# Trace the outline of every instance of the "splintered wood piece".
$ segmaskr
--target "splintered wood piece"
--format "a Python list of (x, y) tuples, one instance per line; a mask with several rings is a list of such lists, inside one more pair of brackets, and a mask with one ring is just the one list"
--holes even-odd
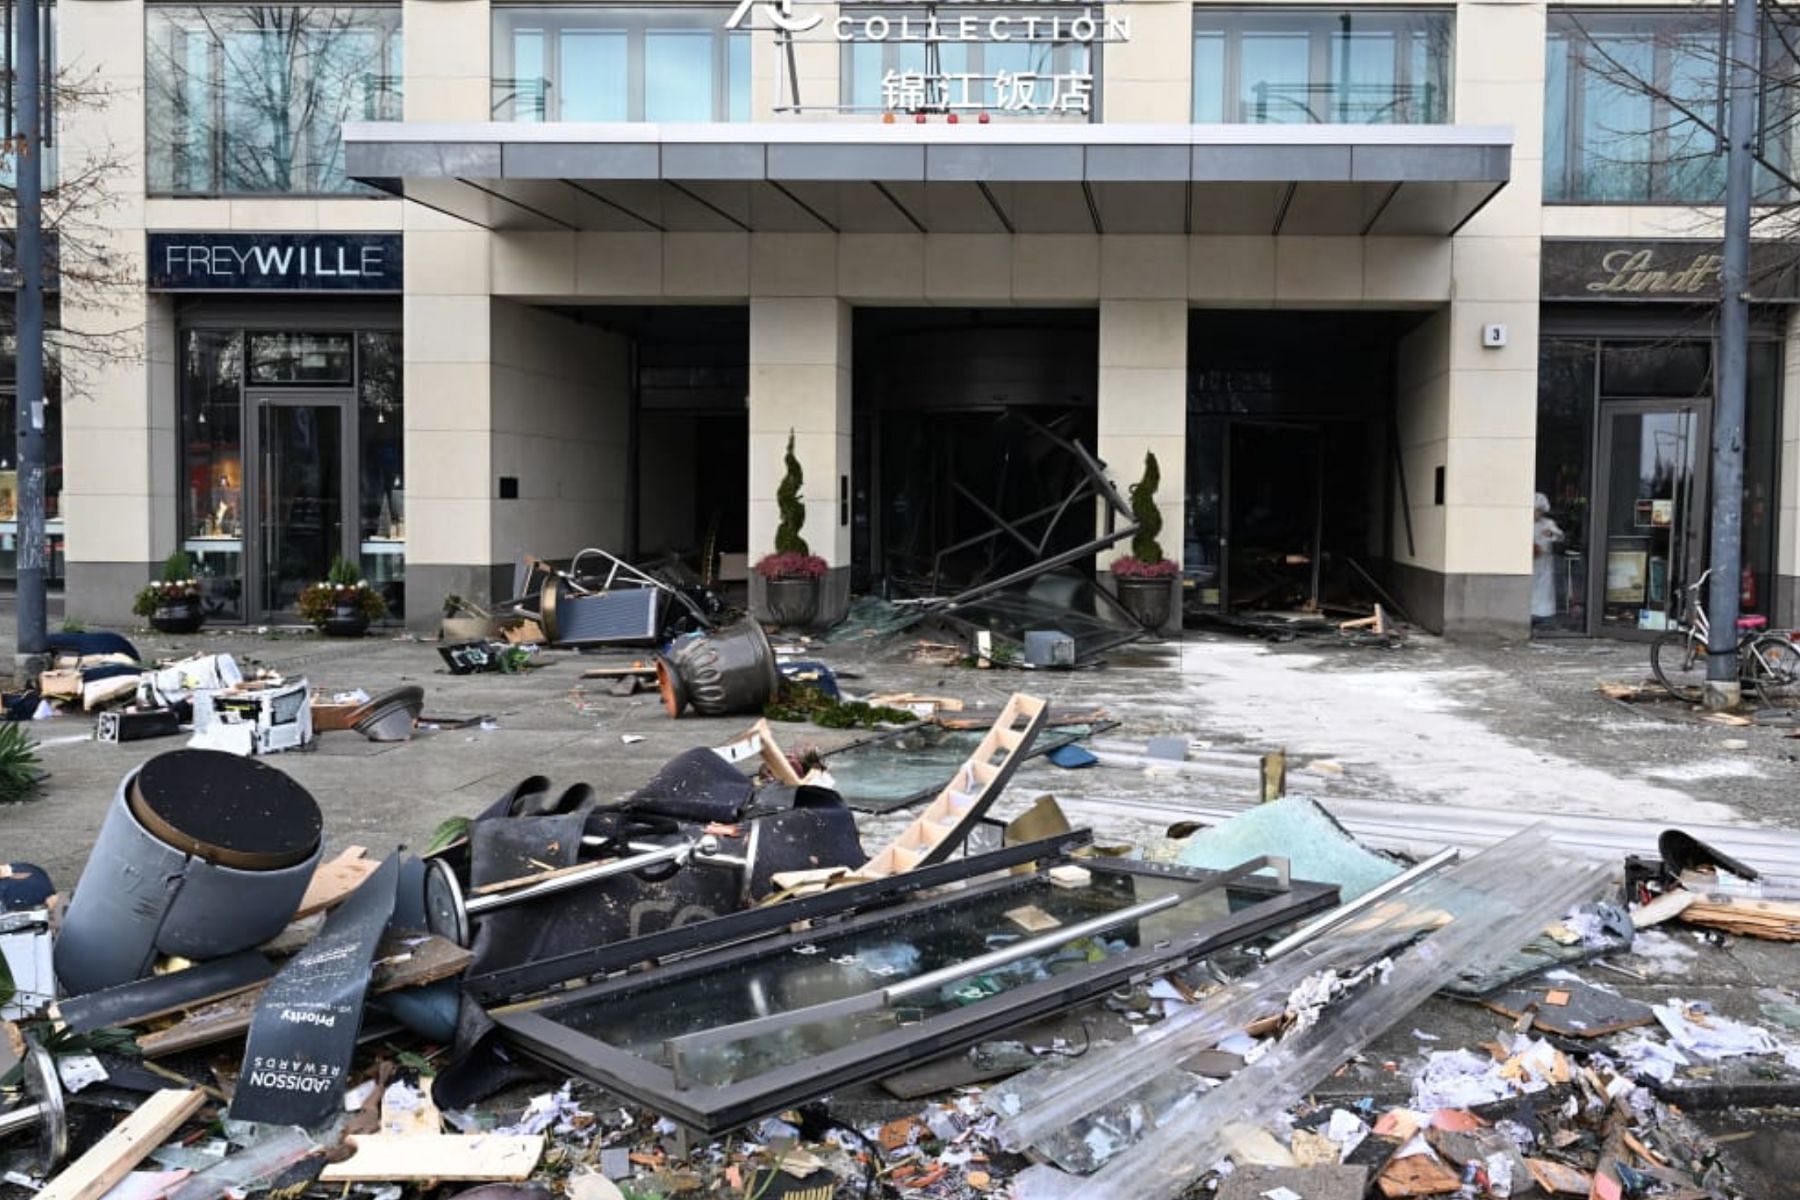
[(1800, 941), (1800, 903), (1736, 897), (1699, 897), (1680, 912), (1678, 919), (1684, 923), (1702, 926), (1740, 935), (1780, 941)]
[(1462, 1188), (1461, 1175), (1432, 1154), (1417, 1154), (1391, 1160), (1378, 1178), (1378, 1185), (1383, 1195), (1391, 1200), (1453, 1194)]
[(368, 859), (366, 847), (350, 846), (337, 856), (320, 864), (315, 871), (292, 919), (299, 920), (338, 905), (353, 892), (381, 865), (380, 860)]
[(1551, 1195), (1566, 1195), (1586, 1197), (1592, 1188), (1592, 1176), (1575, 1168), (1552, 1160), (1537, 1158), (1526, 1158), (1526, 1164), (1537, 1188)]
[(355, 1152), (346, 1160), (326, 1166), (319, 1178), (321, 1182), (396, 1182), (414, 1180), (471, 1181), (523, 1181), (529, 1178), (543, 1153), (543, 1135), (399, 1135), (371, 1134), (346, 1137)]
[(1635, 929), (1648, 928), (1678, 916), (1701, 897), (1696, 893), (1679, 889), (1667, 892), (1646, 904), (1632, 910), (1630, 915)]
[(205, 1104), (206, 1098), (202, 1091), (168, 1089), (156, 1092), (37, 1194), (45, 1200), (98, 1200)]
[[(371, 973), (370, 991), (383, 993), (430, 983), (462, 973), (474, 956), (467, 950), (438, 936), (427, 936), (410, 946), (411, 938), (383, 940)], [(217, 1003), (189, 1010), (181, 1020), (168, 1028), (145, 1034), (137, 1038), (140, 1051), (145, 1057), (157, 1057), (229, 1039), (246, 1033), (266, 985), (236, 994)]]

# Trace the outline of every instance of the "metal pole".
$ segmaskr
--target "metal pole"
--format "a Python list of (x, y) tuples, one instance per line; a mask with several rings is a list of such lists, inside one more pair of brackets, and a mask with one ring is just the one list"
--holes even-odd
[(1741, 516), (1743, 478), (1743, 433), (1746, 391), (1752, 153), (1757, 123), (1756, 64), (1758, 60), (1759, 12), (1756, 0), (1732, 0), (1732, 31), (1729, 51), (1727, 101), (1727, 190), (1716, 372), (1718, 392), (1714, 409), (1711, 534), (1710, 627), (1704, 704), (1714, 710), (1734, 708), (1742, 701), (1737, 674), (1736, 650), (1742, 557)]
[(41, 138), (40, 23), (39, 0), (26, 0), (18, 6), (15, 88), (19, 118), (16, 152), (17, 268), (20, 281), (16, 299), (17, 386), (15, 411), (17, 471), (16, 511), (17, 651), (21, 670), (30, 670), (30, 659), (46, 652), (45, 491), (43, 274)]

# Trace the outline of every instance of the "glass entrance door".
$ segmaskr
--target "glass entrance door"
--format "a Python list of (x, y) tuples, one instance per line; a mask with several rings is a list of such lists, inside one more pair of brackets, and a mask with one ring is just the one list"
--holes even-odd
[(348, 436), (354, 412), (349, 396), (252, 396), (260, 471), (256, 594), (264, 614), (292, 613), (305, 586), (324, 579), (334, 557), (355, 555), (346, 519), (351, 510)]
[(1709, 443), (1705, 410), (1699, 404), (1662, 401), (1606, 401), (1601, 409), (1595, 525), (1597, 551), (1590, 566), (1589, 594), (1600, 600), (1591, 610), (1590, 633), (1604, 635), (1657, 632), (1674, 624), (1682, 612), (1683, 590), (1703, 570), (1706, 514), (1704, 470)]

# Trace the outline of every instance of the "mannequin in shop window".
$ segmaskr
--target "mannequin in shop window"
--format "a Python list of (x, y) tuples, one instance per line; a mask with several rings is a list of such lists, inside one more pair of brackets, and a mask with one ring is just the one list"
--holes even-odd
[(1533, 550), (1533, 570), (1531, 615), (1534, 620), (1543, 620), (1557, 615), (1555, 591), (1554, 552), (1557, 545), (1565, 540), (1565, 534), (1550, 516), (1550, 503), (1546, 495), (1537, 492), (1534, 503)]

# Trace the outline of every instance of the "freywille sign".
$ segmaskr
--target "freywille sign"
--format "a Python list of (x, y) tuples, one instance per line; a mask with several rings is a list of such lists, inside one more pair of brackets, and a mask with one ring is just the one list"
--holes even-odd
[[(725, 22), (726, 29), (773, 28), (779, 40), (792, 43), (796, 35), (811, 34), (846, 44), (914, 43), (926, 46), (1017, 43), (1080, 47), (1084, 65), (1090, 61), (1094, 43), (1130, 40), (1130, 17), (1107, 12), (1105, 6), (1072, 0), (1014, 0), (1001, 11), (985, 3), (978, 14), (958, 15), (953, 10), (974, 0), (950, 0), (946, 4), (918, 5), (916, 14), (904, 4), (866, 15), (837, 9), (834, 17), (796, 0), (740, 0)], [(888, 68), (880, 78), (883, 110), (912, 113), (993, 110), (1018, 113), (1092, 115), (1095, 78), (1090, 70), (966, 72)]]
[(252, 233), (153, 233), (148, 234), (148, 281), (151, 291), (329, 291), (400, 292), (403, 288), (401, 234)]
[[(1713, 241), (1552, 241), (1543, 243), (1541, 265), (1541, 294), (1546, 300), (1708, 302), (1719, 298), (1723, 262), (1721, 244)], [(1762, 242), (1752, 244), (1750, 293), (1753, 300), (1765, 302), (1793, 302), (1800, 299), (1800, 271), (1796, 267), (1796, 250), (1785, 243)]]

